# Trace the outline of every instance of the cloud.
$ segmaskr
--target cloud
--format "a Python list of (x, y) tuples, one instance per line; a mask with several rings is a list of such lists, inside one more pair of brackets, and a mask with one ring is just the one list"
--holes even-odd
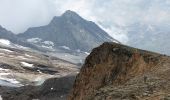
[(55, 14), (55, 5), (50, 1), (52, 0), (0, 0), (0, 24), (4, 27), (16, 33), (22, 32), (26, 30), (29, 27), (37, 26), (41, 25), (45, 25), (45, 24), (49, 23), (49, 22)]
[(128, 38), (127, 34), (128, 28), (132, 25), (136, 23), (143, 24), (145, 24), (149, 26), (152, 25), (156, 26), (159, 25), (164, 25), (170, 23), (170, 1), (168, 0), (163, 0), (165, 1), (159, 0), (111, 0), (107, 0), (107, 2), (104, 0), (64, 0), (66, 1), (60, 0), (56, 0), (56, 4), (59, 9), (58, 12), (63, 12), (67, 9), (69, 9), (78, 12), (79, 14), (87, 19), (94, 21), (110, 34), (112, 36), (120, 41), (124, 43), (128, 43)]
[(0, 0), (0, 24), (10, 30), (16, 33), (22, 32), (26, 30), (28, 28), (34, 26), (39, 26), (44, 25), (49, 23), (53, 16), (57, 16), (62, 14), (63, 13), (67, 10), (72, 10), (76, 12), (86, 19), (94, 21), (111, 35), (120, 41), (124, 43), (128, 43), (128, 34), (127, 36), (128, 27), (136, 23), (138, 23), (157, 26), (158, 25), (162, 25), (169, 24), (170, 22), (170, 1), (168, 0), (106, 0), (52, 0)]

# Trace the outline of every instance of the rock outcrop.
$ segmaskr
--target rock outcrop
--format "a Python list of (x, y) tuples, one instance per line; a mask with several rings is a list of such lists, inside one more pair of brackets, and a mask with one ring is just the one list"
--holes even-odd
[(59, 78), (52, 78), (45, 81), (42, 85), (38, 86), (25, 86), (17, 88), (7, 87), (0, 87), (0, 93), (3, 100), (66, 100), (67, 95), (70, 91), (75, 79), (75, 75), (71, 75), (67, 76)]
[(76, 80), (74, 84), (73, 89), (68, 98), (68, 100), (120, 100), (124, 99), (129, 100), (147, 100), (145, 99), (152, 100), (164, 100), (169, 97), (170, 91), (170, 80), (169, 76), (170, 66), (170, 58), (164, 55), (162, 55), (155, 53), (137, 49), (122, 45), (114, 43), (109, 43), (107, 42), (96, 48), (92, 50), (91, 54), (87, 57), (85, 63), (82, 68), (80, 72), (76, 78)]

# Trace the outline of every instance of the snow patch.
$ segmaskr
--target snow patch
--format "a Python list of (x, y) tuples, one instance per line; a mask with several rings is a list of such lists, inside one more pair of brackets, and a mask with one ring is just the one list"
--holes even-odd
[(3, 100), (2, 96), (0, 94), (0, 100)]
[(41, 47), (53, 50), (53, 47), (52, 46), (48, 46), (42, 45)]
[[(0, 72), (1, 70), (0, 75), (0, 80), (1, 80), (11, 83), (15, 84), (19, 84), (21, 82), (19, 82), (15, 79), (8, 78), (5, 76), (8, 76), (12, 73), (8, 73), (9, 70), (7, 69), (0, 68)], [(2, 74), (2, 72), (3, 72), (3, 73)]]
[(75, 72), (78, 74), (79, 74), (79, 72)]
[(43, 43), (46, 45), (54, 46), (54, 43), (51, 41), (44, 41)]
[(6, 78), (2, 77), (0, 77), (0, 81), (1, 80), (11, 83), (15, 84), (19, 84), (20, 82), (15, 79)]
[(29, 58), (34, 57), (28, 54), (25, 54), (26, 57), (31, 57)]
[(39, 42), (43, 39), (37, 38), (31, 38), (26, 40), (28, 41), (26, 42), (37, 43)]
[(10, 73), (0, 73), (0, 76), (5, 76), (10, 75)]
[(14, 44), (17, 48), (25, 49), (29, 49), (31, 48), (25, 47), (20, 45)]
[(89, 55), (91, 53), (85, 52), (83, 52), (87, 55)]
[(9, 69), (6, 69), (0, 68), (0, 85), (4, 86), (17, 87), (23, 86), (20, 82), (16, 80), (12, 74), (11, 74)]
[(0, 43), (4, 45), (10, 45), (11, 44), (9, 40), (4, 39), (0, 39)]
[(0, 68), (0, 71), (8, 71), (8, 69), (6, 69)]
[(44, 83), (45, 81), (45, 79), (41, 76), (37, 77), (32, 81), (37, 82), (36, 85), (40, 85)]
[(54, 43), (51, 41), (45, 41), (40, 38), (31, 38), (26, 40), (28, 41), (26, 42), (34, 43), (39, 46), (44, 47), (42, 48), (53, 49)]
[(35, 64), (31, 64), (26, 62), (20, 62), (24, 67), (28, 67), (33, 68), (34, 66), (33, 65)]
[(40, 70), (36, 70), (41, 74), (42, 72)]
[(70, 50), (70, 48), (66, 46), (59, 46), (64, 49)]
[(28, 59), (22, 56), (17, 56), (18, 58), (23, 59)]
[(116, 51), (120, 48), (113, 48), (113, 51)]
[(9, 53), (13, 52), (13, 51), (6, 49), (4, 49), (0, 48), (0, 51), (11, 52)]

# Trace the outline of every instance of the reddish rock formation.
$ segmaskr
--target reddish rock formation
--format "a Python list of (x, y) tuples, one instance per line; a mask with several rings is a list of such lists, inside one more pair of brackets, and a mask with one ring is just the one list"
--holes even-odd
[[(82, 68), (79, 75), (76, 78), (76, 80), (74, 84), (73, 89), (68, 98), (68, 100), (116, 100), (122, 100), (122, 98), (128, 98), (128, 99), (134, 96), (134, 98), (141, 95), (141, 94), (145, 93), (145, 88), (149, 88), (147, 83), (148, 77), (150, 78), (157, 75), (159, 77), (158, 73), (160, 73), (160, 72), (156, 70), (157, 74), (152, 74), (152, 70), (157, 67), (159, 69), (162, 63), (165, 59), (169, 59), (168, 57), (155, 53), (137, 49), (114, 43), (105, 43), (100, 46), (92, 50), (91, 54), (87, 57), (85, 63)], [(142, 87), (140, 92), (136, 92), (138, 89), (134, 86), (140, 87), (144, 86)], [(131, 91), (132, 93), (136, 93), (131, 96)], [(168, 66), (166, 71), (170, 69)], [(124, 93), (123, 91), (128, 91)], [(145, 97), (140, 97), (143, 98)]]

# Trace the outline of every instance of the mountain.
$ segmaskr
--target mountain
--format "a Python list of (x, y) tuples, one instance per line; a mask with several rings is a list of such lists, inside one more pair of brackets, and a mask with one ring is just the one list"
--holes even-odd
[(43, 50), (37, 47), (37, 46), (26, 41), (20, 38), (16, 35), (10, 31), (7, 30), (1, 26), (0, 27), (0, 45), (3, 46), (1, 45), (15, 48), (30, 49), (30, 48), (41, 51)]
[(169, 76), (170, 66), (170, 57), (152, 52), (142, 50), (115, 43), (109, 43), (107, 42), (92, 50), (90, 54), (86, 59), (84, 64), (81, 69), (80, 72), (76, 78), (73, 88), (67, 100), (169, 100), (170, 96), (170, 80)]
[(1, 26), (0, 27), (0, 39), (8, 40), (14, 42), (15, 44), (18, 40), (17, 36), (16, 36), (11, 32), (7, 30)]
[(30, 28), (25, 32), (18, 35), (20, 37), (27, 40), (29, 42), (34, 44), (52, 49), (63, 49), (73, 51), (79, 51), (88, 52), (93, 48), (99, 45), (104, 42), (108, 41), (109, 42), (114, 41), (119, 42), (108, 35), (108, 34), (93, 22), (85, 20), (77, 14), (75, 12), (68, 10), (63, 15), (56, 17), (54, 17), (50, 23), (48, 25), (44, 26)]
[(0, 38), (4, 38), (5, 39), (10, 38), (10, 39), (14, 38), (15, 40), (16, 37), (12, 32), (8, 31), (4, 28), (1, 26), (0, 27)]
[(104, 42), (119, 42), (108, 35), (108, 34), (93, 22), (85, 20), (77, 14), (74, 12), (69, 10), (60, 16), (55, 16), (48, 25), (37, 27), (33, 27), (28, 29), (26, 32), (16, 35), (9, 31), (4, 28), (0, 27), (0, 43), (7, 42), (11, 47), (29, 49), (38, 51), (46, 53), (48, 53), (48, 55), (52, 55), (76, 64), (82, 64), (85, 58), (93, 48), (99, 45)]

